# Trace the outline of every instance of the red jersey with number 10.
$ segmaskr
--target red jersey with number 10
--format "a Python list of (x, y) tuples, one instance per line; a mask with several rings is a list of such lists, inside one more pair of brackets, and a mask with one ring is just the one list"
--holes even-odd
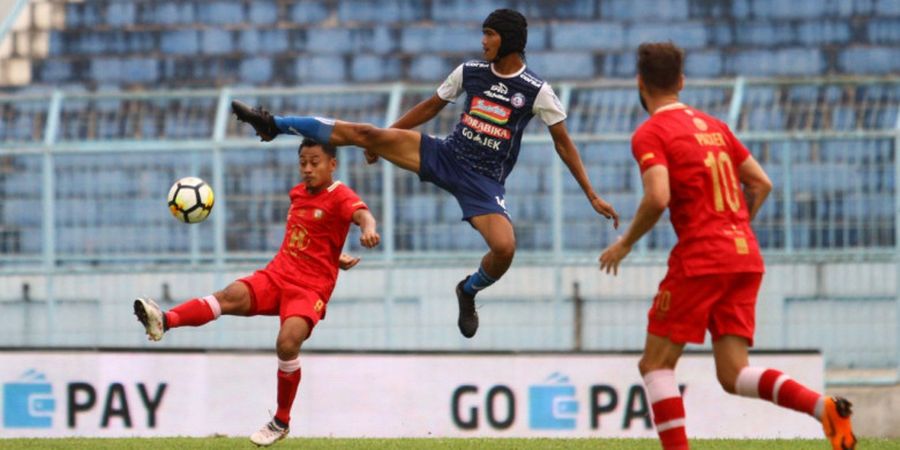
[(330, 186), (313, 195), (308, 192), (304, 183), (299, 184), (290, 191), (291, 206), (288, 213), (284, 240), (278, 253), (268, 265), (266, 269), (274, 273), (284, 282), (314, 290), (327, 301), (335, 286), (339, 267), (339, 259), (347, 236), (354, 212), (359, 209), (367, 209), (366, 205), (352, 189), (337, 181)]
[(669, 266), (681, 265), (686, 275), (691, 276), (717, 273), (762, 272), (764, 267), (758, 244), (749, 222), (749, 213), (737, 175), (739, 166), (750, 156), (749, 152), (736, 138), (725, 123), (702, 112), (680, 103), (674, 103), (657, 110), (632, 136), (632, 151), (642, 173), (654, 165), (662, 165), (668, 168), (671, 197), (669, 205), (671, 222), (679, 239), (670, 256)]

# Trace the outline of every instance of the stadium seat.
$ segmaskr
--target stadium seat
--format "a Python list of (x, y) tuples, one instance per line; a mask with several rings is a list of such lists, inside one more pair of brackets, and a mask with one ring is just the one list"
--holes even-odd
[(814, 46), (842, 44), (848, 42), (851, 37), (851, 26), (847, 21), (833, 20), (814, 20), (801, 21), (796, 28), (797, 41), (810, 46)]
[(354, 44), (351, 35), (352, 30), (344, 28), (321, 28), (321, 29), (310, 29), (306, 39), (306, 50), (311, 53), (328, 54), (336, 54), (348, 53), (354, 50)]
[[(662, 42), (670, 40), (677, 41), (678, 45), (687, 50), (691, 50), (705, 47), (707, 39), (705, 23), (684, 21), (679, 23), (678, 28), (670, 27), (662, 27), (655, 23), (645, 23), (639, 22), (630, 24), (627, 34), (626, 48), (635, 48), (644, 42)], [(659, 2), (669, 5), (669, 2)]]
[(611, 166), (615, 166), (621, 169), (622, 167), (629, 168), (633, 165), (636, 167), (629, 142), (600, 142), (582, 145), (580, 147), (580, 156), (585, 164), (595, 164)]
[(639, 4), (626, 0), (603, 0), (601, 8), (602, 12), (605, 18), (616, 20), (625, 20), (632, 21), (646, 19), (656, 19), (664, 22), (671, 21), (675, 21), (687, 19), (690, 10), (687, 0), (666, 1), (662, 0), (653, 0)]
[(480, 21), (490, 13), (496, 9), (510, 6), (506, 2), (501, 0), (489, 0), (474, 2), (463, 0), (448, 0), (435, 4), (431, 4), (431, 10), (426, 12), (433, 20), (442, 23), (457, 21), (461, 17), (476, 17)]
[(160, 35), (160, 50), (166, 54), (181, 55), (188, 55), (198, 53), (199, 47), (199, 39), (198, 32), (194, 30), (176, 30)]
[(208, 54), (226, 53), (233, 50), (232, 43), (232, 33), (223, 29), (214, 28), (202, 31), (201, 34), (202, 52)]
[(290, 7), (290, 20), (295, 23), (306, 24), (318, 23), (328, 18), (329, 12), (327, 7), (323, 2), (313, 1), (294, 2)]
[(400, 59), (364, 55), (353, 58), (351, 70), (355, 81), (366, 82), (370, 82), (394, 80), (401, 76), (402, 67)]
[(417, 225), (436, 222), (437, 214), (436, 205), (434, 199), (429, 196), (417, 195), (414, 195), (402, 198), (396, 206), (397, 216), (397, 222), (407, 223)]
[(272, 60), (267, 57), (255, 57), (244, 59), (240, 64), (240, 76), (241, 80), (251, 83), (264, 83), (270, 80), (272, 76)]
[(306, 80), (312, 83), (324, 83), (333, 84), (345, 81), (346, 77), (346, 70), (343, 58), (338, 56), (315, 56), (308, 58), (298, 59), (295, 67), (298, 78)]
[(445, 59), (438, 56), (430, 55), (424, 55), (415, 59), (411, 62), (408, 74), (412, 79), (417, 81), (426, 80), (426, 81), (439, 80), (447, 76), (456, 66), (451, 66)]
[[(566, 51), (573, 50), (589, 50), (608, 49), (615, 50), (624, 47), (626, 32), (625, 28), (621, 23), (613, 22), (605, 22), (595, 23), (591, 22), (581, 23), (562, 22), (551, 24), (550, 28), (553, 49)], [(585, 36), (591, 36), (591, 39), (585, 39)]]
[[(684, 69), (685, 75), (689, 78), (716, 78), (723, 75), (725, 56), (718, 49), (706, 49), (691, 52), (691, 62)], [(703, 109), (708, 113), (720, 118), (724, 120), (726, 118), (724, 114), (727, 110), (721, 111), (717, 109), (707, 107)], [(685, 99), (685, 103), (691, 105), (695, 104)], [(686, 93), (690, 91), (683, 91)]]
[(239, 24), (247, 19), (242, 2), (230, 1), (220, 1), (204, 2), (194, 2), (198, 21), (203, 23), (212, 24)]
[(276, 3), (266, 2), (250, 2), (249, 18), (251, 23), (256, 24), (263, 25), (275, 23), (278, 19), (278, 9)]
[(428, 18), (426, 9), (415, 2), (408, 2), (397, 0), (390, 0), (379, 3), (360, 0), (341, 0), (338, 9), (338, 14), (341, 21), (350, 22), (377, 22), (381, 23), (402, 22), (416, 22)]
[(838, 66), (843, 72), (851, 74), (886, 74), (900, 69), (900, 49), (887, 47), (848, 47), (838, 53)]
[(507, 178), (506, 185), (508, 195), (527, 195), (544, 192), (549, 192), (551, 183), (550, 176), (550, 170), (545, 166), (518, 164)]
[(550, 80), (559, 79), (563, 80), (568, 79), (577, 80), (593, 78), (595, 71), (595, 62), (592, 54), (588, 52), (556, 52), (541, 52), (529, 53), (529, 67), (546, 79)]

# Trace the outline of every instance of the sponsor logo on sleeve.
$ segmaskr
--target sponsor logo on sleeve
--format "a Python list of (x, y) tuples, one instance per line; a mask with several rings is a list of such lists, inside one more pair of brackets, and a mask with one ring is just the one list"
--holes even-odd
[(520, 75), (520, 78), (532, 85), (538, 88), (539, 88), (543, 85), (543, 81), (536, 78), (532, 76), (526, 72), (522, 72)]

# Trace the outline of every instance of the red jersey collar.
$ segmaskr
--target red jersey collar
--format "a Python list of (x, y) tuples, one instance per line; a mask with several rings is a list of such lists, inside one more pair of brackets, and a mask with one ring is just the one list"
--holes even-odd
[(662, 107), (658, 108), (654, 113), (654, 115), (663, 112), (672, 110), (683, 109), (687, 108), (687, 105), (686, 105), (681, 102), (674, 102), (676, 103), (671, 103)]

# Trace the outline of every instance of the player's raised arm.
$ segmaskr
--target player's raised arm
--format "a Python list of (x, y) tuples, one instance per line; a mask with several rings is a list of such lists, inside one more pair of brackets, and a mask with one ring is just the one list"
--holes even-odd
[(404, 114), (395, 122), (389, 128), (412, 129), (432, 119), (447, 105), (448, 101), (444, 100), (436, 93), (427, 99), (419, 103)]
[(564, 120), (548, 127), (554, 143), (554, 146), (556, 151), (586, 195), (592, 206), (597, 212), (605, 217), (614, 221), (614, 227), (618, 228), (619, 222), (619, 218), (614, 208), (600, 197), (594, 190), (587, 175), (587, 173), (579, 154), (567, 131)]
[(744, 193), (751, 221), (753, 220), (772, 189), (772, 182), (757, 161), (752, 156), (748, 156), (744, 162), (740, 164), (738, 171), (738, 177), (740, 181), (744, 186)]
[(358, 225), (361, 231), (360, 241), (361, 245), (367, 248), (372, 248), (376, 246), (380, 243), (380, 236), (376, 229), (376, 221), (374, 217), (369, 211), (368, 209), (358, 209), (353, 214), (352, 219), (355, 224)]
[(627, 255), (635, 243), (654, 226), (667, 207), (670, 199), (670, 190), (668, 169), (663, 165), (656, 165), (644, 171), (642, 178), (644, 193), (633, 220), (623, 236), (604, 251), (599, 258), (601, 271), (616, 274), (619, 264)]

